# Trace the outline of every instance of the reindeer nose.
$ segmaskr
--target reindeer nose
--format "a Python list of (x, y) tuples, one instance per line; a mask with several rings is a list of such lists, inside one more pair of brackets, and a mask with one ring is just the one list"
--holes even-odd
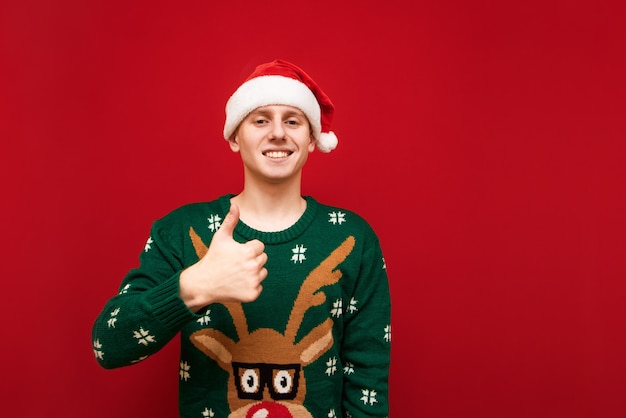
[(292, 414), (289, 411), (285, 406), (279, 403), (273, 402), (263, 402), (253, 405), (248, 411), (245, 418), (293, 418)]

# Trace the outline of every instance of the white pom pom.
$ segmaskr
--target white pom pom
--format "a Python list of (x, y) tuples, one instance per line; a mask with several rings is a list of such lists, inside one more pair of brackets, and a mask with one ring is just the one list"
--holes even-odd
[(338, 143), (338, 140), (334, 132), (331, 131), (327, 133), (321, 133), (317, 142), (317, 148), (322, 152), (327, 153), (335, 149)]

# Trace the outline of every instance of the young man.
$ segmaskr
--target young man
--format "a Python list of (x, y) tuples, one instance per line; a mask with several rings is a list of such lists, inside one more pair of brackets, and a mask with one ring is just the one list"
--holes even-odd
[(93, 326), (93, 349), (99, 364), (108, 369), (140, 362), (158, 351), (180, 331), (179, 409), (181, 417), (386, 417), (388, 413), (388, 377), (391, 333), (389, 292), (385, 264), (377, 236), (363, 219), (348, 210), (327, 206), (301, 194), (302, 167), (315, 147), (327, 153), (336, 147), (337, 139), (329, 129), (334, 109), (330, 100), (306, 73), (291, 63), (279, 60), (260, 65), (227, 102), (224, 135), (233, 151), (240, 153), (244, 168), (244, 186), (240, 194), (223, 196), (211, 202), (186, 205), (155, 222), (137, 268), (130, 271), (121, 284), (119, 294), (109, 300)]

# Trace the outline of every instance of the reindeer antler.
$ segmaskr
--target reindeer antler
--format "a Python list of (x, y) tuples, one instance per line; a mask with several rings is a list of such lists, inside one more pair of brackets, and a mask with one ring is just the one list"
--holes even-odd
[(325, 302), (327, 296), (322, 292), (318, 292), (320, 288), (337, 283), (342, 276), (342, 272), (337, 268), (339, 264), (343, 262), (351, 252), (355, 244), (355, 237), (349, 236), (317, 267), (311, 271), (304, 281), (296, 298), (290, 315), (284, 335), (290, 341), (295, 342), (295, 338), (304, 317), (305, 312), (311, 307), (318, 306)]
[[(304, 281), (296, 298), (285, 331), (285, 337), (293, 343), (300, 327), (305, 313), (309, 308), (320, 305), (325, 302), (327, 296), (322, 292), (317, 292), (323, 287), (337, 283), (342, 276), (341, 271), (337, 269), (338, 265), (344, 261), (351, 252), (355, 244), (355, 238), (350, 236), (315, 268), (311, 271)], [(249, 334), (247, 322), (241, 303), (230, 302), (223, 304), (231, 314), (239, 339)], [(197, 255), (200, 259), (205, 255), (208, 249), (194, 229), (190, 227), (189, 234)]]

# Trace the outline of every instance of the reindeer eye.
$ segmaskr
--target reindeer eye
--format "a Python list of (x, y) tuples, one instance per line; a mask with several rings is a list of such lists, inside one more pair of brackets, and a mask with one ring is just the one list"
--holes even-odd
[(280, 370), (275, 372), (273, 380), (273, 384), (275, 392), (282, 394), (286, 394), (291, 392), (293, 387), (293, 376), (286, 370)]
[(244, 393), (256, 393), (259, 391), (260, 381), (260, 374), (258, 369), (246, 369), (241, 376), (241, 387)]

